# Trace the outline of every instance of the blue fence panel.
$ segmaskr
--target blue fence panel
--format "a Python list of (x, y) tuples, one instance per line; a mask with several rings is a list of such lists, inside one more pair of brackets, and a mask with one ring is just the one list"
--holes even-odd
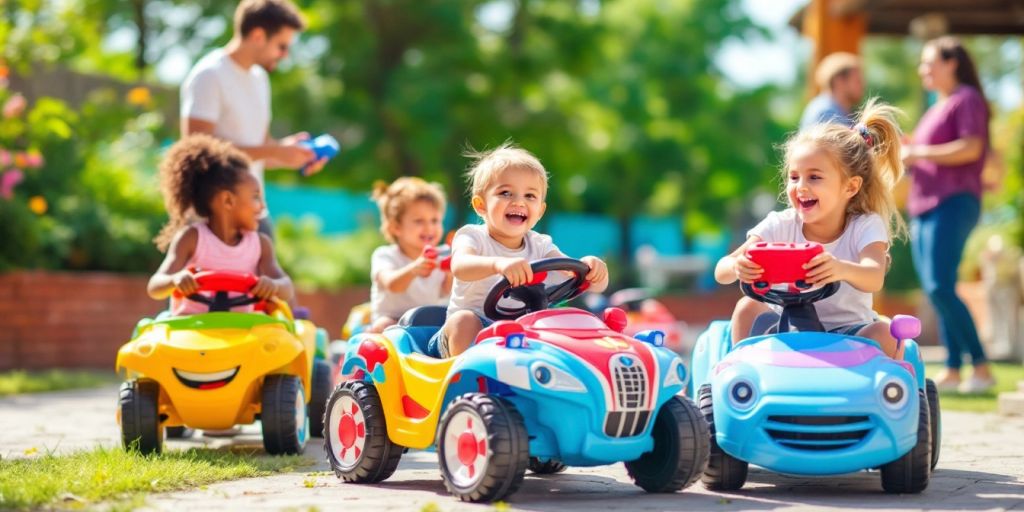
[(631, 221), (631, 239), (630, 244), (631, 254), (635, 254), (636, 250), (643, 245), (651, 246), (662, 256), (675, 256), (684, 254), (683, 226), (681, 217), (660, 217), (638, 216)]
[(573, 257), (581, 257), (587, 255), (593, 255), (601, 257), (613, 256), (618, 254), (620, 247), (619, 230), (615, 220), (605, 216), (588, 214), (559, 213), (550, 215), (547, 221), (547, 232), (562, 252)]

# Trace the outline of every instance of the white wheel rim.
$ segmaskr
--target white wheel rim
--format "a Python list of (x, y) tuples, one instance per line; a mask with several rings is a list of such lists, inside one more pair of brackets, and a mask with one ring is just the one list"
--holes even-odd
[(470, 488), (480, 481), (487, 468), (488, 458), (487, 433), (484, 423), (480, 416), (470, 411), (459, 410), (445, 426), (444, 439), (443, 461), (453, 483), (460, 488)]
[(329, 413), (327, 424), (331, 446), (331, 452), (340, 470), (347, 471), (354, 469), (364, 450), (366, 442), (366, 428), (363, 412), (356, 401), (349, 396), (344, 396), (334, 401)]
[(304, 395), (304, 391), (300, 388), (296, 396), (296, 405), (295, 409), (296, 413), (295, 417), (296, 427), (296, 433), (300, 450), (305, 446), (308, 436), (308, 417)]

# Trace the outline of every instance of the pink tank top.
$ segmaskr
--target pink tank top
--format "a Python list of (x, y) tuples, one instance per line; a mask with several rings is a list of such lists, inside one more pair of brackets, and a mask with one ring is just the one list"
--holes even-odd
[[(243, 231), (241, 242), (236, 245), (229, 245), (220, 240), (209, 228), (205, 222), (197, 222), (191, 225), (197, 230), (198, 236), (195, 251), (186, 266), (203, 270), (227, 271), (256, 274), (262, 251), (260, 238), (257, 231)], [(208, 306), (186, 299), (178, 299), (171, 296), (171, 311), (176, 315), (185, 315), (208, 312)], [(245, 312), (252, 311), (252, 305), (233, 308), (232, 311)]]

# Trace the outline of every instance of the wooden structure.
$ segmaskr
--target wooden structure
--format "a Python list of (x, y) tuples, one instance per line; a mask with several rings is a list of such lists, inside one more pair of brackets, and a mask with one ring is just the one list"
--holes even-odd
[[(810, 0), (806, 6), (795, 13), (789, 23), (814, 42), (814, 50), (810, 64), (813, 71), (821, 59), (831, 53), (842, 51), (860, 54), (860, 41), (867, 35), (913, 36), (925, 40), (946, 34), (969, 35), (1024, 35), (1024, 0)], [(815, 84), (809, 84), (813, 95)]]

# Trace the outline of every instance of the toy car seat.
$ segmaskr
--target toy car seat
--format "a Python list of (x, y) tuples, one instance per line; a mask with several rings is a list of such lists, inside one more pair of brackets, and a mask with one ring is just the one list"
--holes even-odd
[(427, 349), (430, 338), (445, 324), (447, 307), (442, 306), (420, 306), (407, 311), (399, 320), (397, 324), (407, 335), (411, 351), (426, 355), (430, 355)]

